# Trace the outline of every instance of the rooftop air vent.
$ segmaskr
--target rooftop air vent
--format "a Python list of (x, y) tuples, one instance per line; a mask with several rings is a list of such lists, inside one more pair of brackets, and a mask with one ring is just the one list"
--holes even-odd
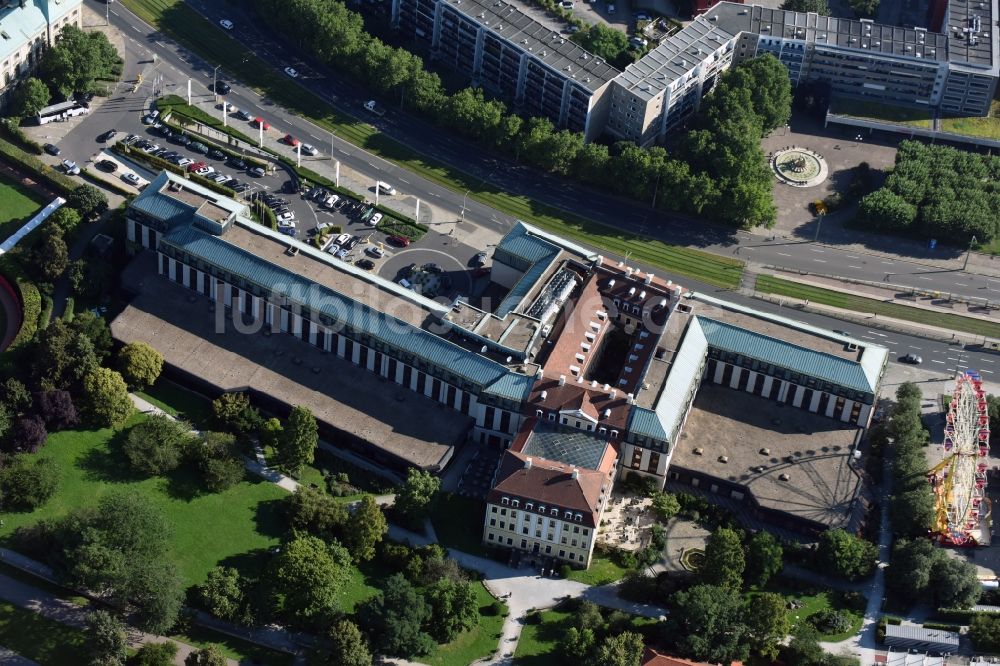
[(718, 462), (723, 463), (728, 463), (728, 456), (723, 455), (718, 457)]
[(703, 455), (704, 451), (701, 447), (696, 447), (693, 451), (694, 454), (699, 456)]
[(783, 473), (779, 475), (779, 480), (784, 481), (789, 481), (790, 477), (787, 473)]

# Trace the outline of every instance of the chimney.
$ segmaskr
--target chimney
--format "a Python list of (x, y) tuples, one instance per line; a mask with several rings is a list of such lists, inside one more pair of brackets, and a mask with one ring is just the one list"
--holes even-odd
[(542, 390), (540, 394), (540, 398), (542, 401), (546, 400), (547, 396), (547, 392), (546, 390)]
[(651, 284), (653, 280), (654, 276), (654, 274), (650, 273), (646, 275), (646, 277), (644, 283), (647, 285)]
[(571, 475), (574, 480), (579, 478), (579, 471), (577, 468), (573, 468)]
[(611, 399), (616, 399), (617, 391), (618, 390), (612, 389), (611, 392)]
[(610, 388), (610, 385), (606, 383), (603, 386), (603, 390), (606, 392), (608, 392)]
[(566, 381), (566, 376), (564, 375), (559, 375), (559, 380), (558, 385), (560, 386), (564, 386)]
[(532, 468), (533, 460), (531, 457), (526, 457), (524, 465), (524, 469), (530, 469)]
[(596, 380), (592, 380), (591, 384), (591, 388), (595, 388), (598, 386), (598, 382)]
[(634, 404), (634, 394), (630, 393), (628, 394), (627, 395), (627, 401), (629, 405)]

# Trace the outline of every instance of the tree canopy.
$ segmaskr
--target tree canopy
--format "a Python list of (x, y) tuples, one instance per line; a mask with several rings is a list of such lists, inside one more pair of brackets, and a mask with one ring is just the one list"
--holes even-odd
[(67, 24), (60, 31), (53, 46), (45, 51), (41, 61), (40, 70), (47, 81), (66, 98), (77, 92), (89, 92), (93, 90), (97, 79), (111, 76), (111, 70), (120, 60), (117, 52), (104, 33), (100, 31), (86, 32), (72, 24)]
[(743, 577), (745, 566), (745, 557), (742, 542), (738, 533), (731, 529), (725, 528), (718, 528), (708, 536), (705, 548), (705, 560), (699, 571), (699, 575), (703, 583), (740, 589), (743, 584)]
[(359, 607), (357, 613), (360, 624), (368, 633), (373, 647), (380, 653), (409, 659), (429, 652), (435, 646), (432, 637), (424, 631), (424, 625), (431, 616), (431, 609), (424, 597), (400, 574), (396, 573), (386, 579), (378, 593)]
[(784, 10), (802, 12), (809, 12), (816, 13), (820, 15), (828, 16), (831, 14), (827, 0), (784, 0), (780, 8)]
[(780, 543), (769, 532), (761, 531), (752, 536), (747, 545), (745, 579), (748, 584), (760, 587), (765, 586), (770, 578), (779, 572), (783, 565), (783, 549)]
[(180, 464), (185, 448), (191, 437), (188, 426), (164, 415), (153, 414), (129, 429), (122, 446), (122, 450), (132, 469), (146, 476), (162, 475), (174, 469)]
[(736, 660), (745, 661), (749, 653), (743, 601), (737, 588), (698, 584), (684, 591), (678, 592), (671, 598), (671, 613), (668, 617), (668, 625), (672, 628), (671, 635), (675, 637), (677, 646), (685, 655), (695, 659), (717, 663), (729, 663)]
[(388, 523), (381, 509), (372, 495), (365, 495), (351, 513), (343, 532), (343, 542), (356, 562), (362, 562), (372, 559), (375, 554), (375, 548), (382, 540), (388, 530)]
[(156, 349), (144, 342), (138, 341), (125, 344), (118, 353), (118, 367), (123, 377), (130, 387), (139, 389), (148, 387), (154, 383), (161, 373), (163, 365), (163, 357)]
[(36, 116), (42, 108), (46, 107), (51, 102), (51, 95), (47, 85), (39, 79), (34, 77), (29, 77), (16, 88), (12, 104), (12, 110), (14, 114), (24, 117)]
[(274, 614), (291, 626), (300, 629), (320, 629), (333, 620), (339, 608), (339, 594), (346, 580), (347, 568), (350, 564), (349, 555), (339, 546), (332, 547), (318, 538), (308, 535), (300, 535), (282, 545), (280, 553), (274, 557), (269, 568), (269, 578)]
[(425, 471), (410, 468), (405, 482), (402, 488), (397, 492), (394, 507), (406, 520), (412, 523), (421, 521), (428, 515), (431, 504), (440, 488), (441, 482), (439, 478)]
[(127, 385), (119, 373), (110, 369), (98, 367), (87, 373), (82, 379), (82, 403), (83, 413), (88, 422), (97, 427), (121, 427), (133, 410), (133, 405), (129, 397)]
[(278, 464), (295, 475), (305, 465), (313, 462), (315, 457), (315, 451), (318, 441), (318, 426), (315, 418), (307, 408), (300, 406), (296, 406), (292, 410), (277, 441), (278, 445), (277, 456)]

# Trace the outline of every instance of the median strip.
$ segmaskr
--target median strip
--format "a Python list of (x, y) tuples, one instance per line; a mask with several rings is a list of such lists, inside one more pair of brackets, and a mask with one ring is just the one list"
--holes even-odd
[(499, 211), (574, 240), (613, 252), (664, 270), (722, 288), (737, 288), (743, 269), (743, 262), (630, 234), (601, 223), (490, 186), (477, 177), (419, 154), (405, 145), (380, 133), (371, 125), (336, 111), (325, 101), (284, 77), (180, 0), (123, 0), (123, 4), (141, 19), (167, 33), (186, 48), (196, 53), (209, 62), (222, 64), (225, 71), (280, 106), (296, 113), (318, 126), (359, 147), (420, 175), (457, 193), (471, 191), (469, 196)]

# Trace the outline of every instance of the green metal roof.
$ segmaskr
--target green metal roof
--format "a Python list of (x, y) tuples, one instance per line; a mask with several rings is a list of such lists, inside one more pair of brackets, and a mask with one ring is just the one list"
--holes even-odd
[(282, 295), (357, 331), (371, 336), (395, 348), (408, 351), (438, 367), (443, 368), (497, 396), (512, 400), (522, 400), (530, 390), (533, 378), (513, 372), (506, 367), (419, 328), (380, 312), (366, 305), (269, 262), (219, 237), (189, 226), (178, 226), (162, 238), (161, 242), (230, 273), (235, 274), (269, 292), (280, 286)]
[(497, 251), (505, 252), (515, 257), (522, 259), (525, 263), (530, 264), (540, 261), (553, 254), (557, 254), (560, 249), (556, 245), (529, 233), (529, 228), (522, 222), (518, 221), (496, 246)]
[[(652, 410), (642, 407), (636, 405), (632, 405), (629, 411), (626, 428), (629, 434), (649, 437), (657, 440), (664, 441), (668, 441), (668, 435), (662, 424), (659, 416)], [(660, 402), (665, 402), (661, 398)]]
[(514, 285), (502, 301), (494, 314), (499, 318), (503, 318), (517, 307), (558, 256), (558, 250), (553, 250), (550, 254), (543, 256), (530, 267)]
[(246, 213), (246, 205), (167, 171), (162, 172), (148, 185), (132, 203), (130, 207), (165, 222), (171, 229), (180, 225), (194, 224), (211, 233), (221, 233), (225, 227), (219, 221), (210, 219), (200, 214), (197, 207), (163, 193), (162, 189), (169, 181), (180, 185), (183, 189), (204, 197), (216, 206), (228, 212), (231, 220), (233, 214), (240, 216)]
[(695, 320), (703, 330), (709, 346), (739, 354), (770, 364), (789, 369), (848, 388), (872, 394), (876, 387), (872, 385), (860, 363), (803, 347), (778, 339), (702, 316), (696, 316)]

